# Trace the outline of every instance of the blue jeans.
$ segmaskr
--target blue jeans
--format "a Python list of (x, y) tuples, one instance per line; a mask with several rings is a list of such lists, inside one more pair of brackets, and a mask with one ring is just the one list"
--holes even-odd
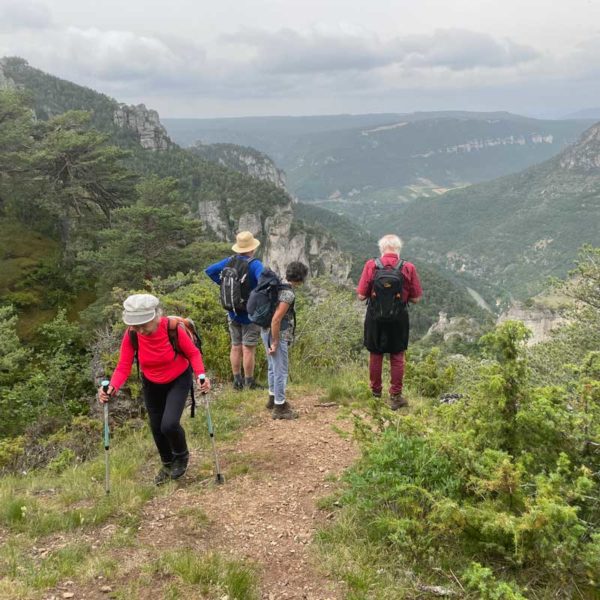
[(286, 400), (285, 393), (288, 375), (288, 341), (280, 339), (276, 352), (272, 355), (268, 353), (270, 337), (270, 330), (262, 330), (261, 335), (267, 353), (269, 393), (275, 397), (275, 404), (283, 404)]

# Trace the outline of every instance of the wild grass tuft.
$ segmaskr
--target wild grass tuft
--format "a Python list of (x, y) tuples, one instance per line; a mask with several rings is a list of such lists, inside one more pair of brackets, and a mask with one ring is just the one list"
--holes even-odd
[(191, 549), (182, 549), (165, 553), (152, 566), (153, 571), (164, 576), (173, 575), (181, 579), (183, 583), (194, 587), (196, 591), (206, 595), (218, 594), (225, 594), (232, 600), (251, 600), (258, 599), (258, 578), (256, 572), (251, 566), (244, 562), (225, 558), (216, 553), (200, 554)]

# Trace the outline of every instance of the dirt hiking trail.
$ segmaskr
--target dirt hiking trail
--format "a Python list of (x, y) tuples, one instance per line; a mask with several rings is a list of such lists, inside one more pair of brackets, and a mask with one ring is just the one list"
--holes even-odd
[[(214, 551), (226, 557), (247, 560), (257, 568), (261, 598), (268, 600), (291, 599), (322, 600), (338, 600), (344, 597), (343, 586), (318, 568), (315, 552), (310, 544), (317, 529), (326, 524), (333, 515), (317, 507), (318, 500), (331, 493), (336, 485), (331, 481), (356, 459), (358, 452), (352, 439), (344, 439), (332, 428), (351, 430), (349, 420), (339, 420), (337, 406), (322, 406), (317, 395), (291, 398), (301, 417), (293, 421), (274, 421), (266, 407), (248, 428), (244, 429), (238, 439), (229, 445), (217, 442), (222, 471), (225, 477), (225, 484), (189, 485), (185, 480), (170, 496), (153, 498), (146, 506), (137, 538), (136, 548), (128, 548), (119, 559), (125, 564), (129, 577), (111, 582), (111, 592), (117, 592), (150, 561), (165, 551), (187, 548), (200, 552)], [(74, 600), (112, 597), (99, 590), (105, 582), (99, 581), (97, 586), (78, 590), (70, 588)], [(200, 461), (212, 460), (212, 452), (192, 453), (187, 479), (191, 479), (198, 471)], [(161, 598), (162, 581), (153, 581), (154, 588), (147, 598)], [(206, 518), (201, 528), (192, 524), (201, 510)], [(57, 590), (54, 597), (59, 600), (64, 596)]]

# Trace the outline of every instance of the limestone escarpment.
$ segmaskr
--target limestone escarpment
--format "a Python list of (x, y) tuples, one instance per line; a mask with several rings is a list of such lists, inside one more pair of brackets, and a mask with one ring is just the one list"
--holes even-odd
[(238, 231), (247, 230), (252, 232), (261, 242), (260, 256), (265, 264), (279, 273), (284, 273), (287, 265), (294, 261), (301, 261), (309, 267), (310, 275), (327, 277), (338, 283), (347, 283), (351, 265), (351, 258), (340, 251), (332, 237), (326, 232), (316, 231), (304, 226), (303, 222), (294, 220), (291, 199), (289, 204), (278, 206), (268, 211), (242, 213), (238, 218), (233, 218), (228, 212), (225, 204), (217, 201), (204, 201), (199, 204), (198, 213), (206, 227), (210, 228), (220, 240), (231, 242), (235, 239), (235, 235)]
[(286, 179), (284, 171), (278, 168), (269, 156), (253, 148), (232, 144), (219, 143), (213, 144), (206, 144), (198, 143), (189, 149), (196, 155), (204, 159), (264, 181), (268, 181), (280, 189), (286, 190)]
[(566, 319), (554, 311), (547, 307), (536, 304), (529, 306), (519, 302), (514, 302), (511, 307), (500, 315), (497, 322), (499, 324), (509, 320), (514, 320), (523, 322), (527, 328), (531, 330), (532, 334), (528, 341), (529, 346), (548, 340), (553, 330), (566, 323)]
[(143, 148), (157, 151), (169, 149), (173, 144), (166, 131), (160, 121), (157, 111), (147, 109), (143, 103), (136, 106), (129, 106), (121, 103), (115, 110), (113, 118), (115, 124), (119, 127), (133, 131), (139, 138), (139, 143)]

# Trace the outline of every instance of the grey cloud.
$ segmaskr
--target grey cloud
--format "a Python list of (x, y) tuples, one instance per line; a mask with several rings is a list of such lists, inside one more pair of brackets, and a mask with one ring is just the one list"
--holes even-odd
[(600, 92), (594, 57), (600, 48), (599, 38), (571, 51), (563, 60), (541, 55), (531, 48), (470, 31), (438, 30), (426, 35), (398, 37), (384, 41), (371, 34), (314, 31), (308, 34), (286, 29), (271, 33), (249, 29), (220, 40), (220, 44), (206, 49), (197, 43), (161, 33), (143, 35), (130, 31), (109, 31), (73, 28), (59, 30), (55, 28), (38, 33), (29, 30), (0, 36), (0, 56), (5, 53), (23, 56), (35, 67), (128, 101), (150, 103), (153, 97), (162, 99), (157, 107), (164, 114), (174, 114), (165, 99), (170, 97), (177, 106), (240, 106), (238, 114), (244, 113), (244, 107), (279, 106), (275, 113), (317, 111), (318, 104), (353, 111), (397, 111), (421, 108), (418, 98), (427, 99), (429, 108), (460, 108), (460, 103), (481, 101), (479, 108), (501, 108), (509, 105), (511, 97), (536, 98), (549, 97), (557, 89), (565, 89), (577, 79), (582, 101), (592, 106), (593, 92)]
[(36, 2), (20, 1), (6, 3), (4, 7), (0, 8), (0, 31), (4, 32), (8, 32), (26, 29), (36, 30), (50, 28), (53, 23), (52, 16), (47, 6)]
[(411, 36), (404, 39), (400, 38), (396, 42), (404, 55), (402, 62), (409, 66), (416, 67), (446, 67), (454, 71), (466, 70), (481, 67), (494, 68), (509, 67), (530, 61), (539, 57), (539, 53), (534, 49), (528, 46), (518, 44), (508, 39), (504, 40), (496, 40), (492, 36), (482, 33), (458, 29), (444, 29), (435, 31), (432, 35), (422, 36)]
[(249, 47), (254, 55), (253, 63), (256, 68), (270, 73), (304, 73), (352, 70), (363, 71), (394, 65), (415, 68), (443, 67), (456, 71), (478, 68), (492, 68), (509, 67), (530, 61), (539, 56), (533, 48), (515, 43), (510, 40), (498, 40), (487, 34), (457, 29), (437, 30), (431, 35), (408, 36), (382, 41), (374, 36), (362, 36), (346, 34), (328, 34), (316, 31), (302, 34), (292, 30), (286, 29), (275, 32), (266, 32), (258, 30), (245, 30), (233, 35), (223, 36), (222, 40), (232, 44), (239, 44)]
[(244, 30), (233, 35), (222, 36), (222, 40), (229, 43), (247, 45), (256, 51), (256, 66), (267, 72), (278, 73), (304, 73), (355, 69), (366, 70), (389, 64), (393, 58), (389, 54), (389, 50), (376, 39), (347, 35), (329, 35), (318, 32), (304, 34), (288, 29), (271, 32), (255, 30)]

